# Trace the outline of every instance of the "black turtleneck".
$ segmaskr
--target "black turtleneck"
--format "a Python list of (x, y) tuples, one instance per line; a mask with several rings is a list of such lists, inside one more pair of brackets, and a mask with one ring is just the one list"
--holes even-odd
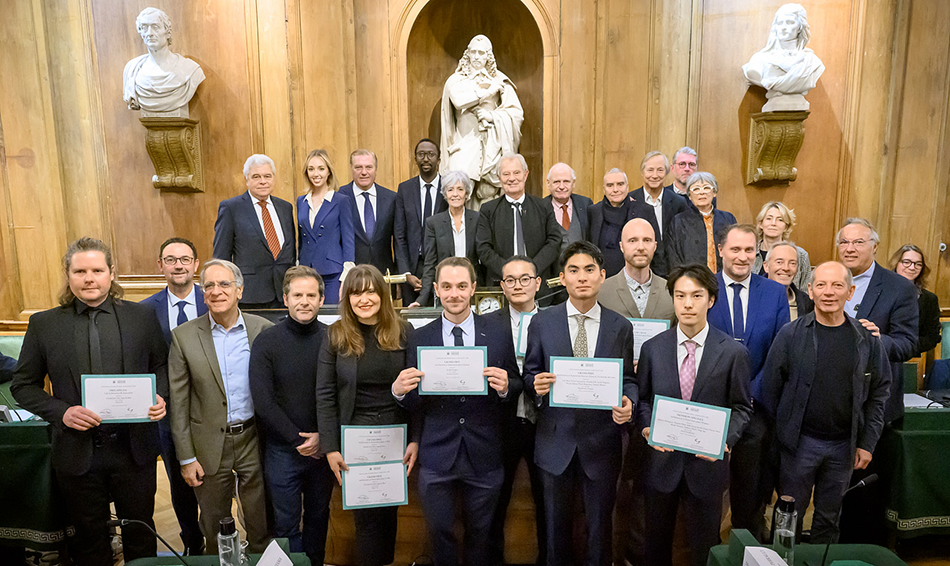
[(268, 439), (295, 447), (305, 441), (298, 432), (318, 432), (315, 393), (315, 387), (318, 355), (327, 330), (327, 326), (315, 320), (305, 325), (293, 320), (289, 316), (272, 327), (262, 331), (254, 341), (251, 351), (249, 367), (249, 380), (256, 417)]

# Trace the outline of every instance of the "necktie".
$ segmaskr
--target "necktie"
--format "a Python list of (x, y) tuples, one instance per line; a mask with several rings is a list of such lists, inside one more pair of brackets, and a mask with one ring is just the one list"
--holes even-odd
[(738, 283), (732, 283), (731, 286), (734, 292), (733, 303), (733, 338), (742, 340), (744, 336), (744, 327), (743, 306), (740, 292), (742, 288), (742, 285)]
[(280, 252), (280, 242), (271, 217), (267, 207), (267, 200), (259, 200), (257, 204), (261, 207), (262, 219), (264, 228), (264, 232), (268, 247), (274, 259), (276, 259)]
[(177, 318), (177, 325), (179, 326), (187, 322), (188, 320), (187, 316), (185, 312), (185, 307), (188, 303), (184, 300), (180, 300), (176, 305), (179, 310)]
[(573, 351), (574, 357), (580, 357), (585, 358), (589, 356), (588, 347), (587, 334), (585, 326), (585, 320), (587, 316), (582, 314), (573, 315), (577, 322), (578, 328), (573, 347)]
[(456, 326), (452, 328), (452, 333), (454, 337), (454, 346), (464, 346), (462, 327)]
[(368, 238), (372, 239), (375, 227), (375, 217), (371, 199), (370, 198), (370, 193), (367, 191), (362, 193), (362, 195), (365, 199), (363, 212), (364, 222), (364, 230)]
[(515, 252), (518, 255), (526, 255), (526, 251), (525, 244), (522, 218), (523, 212), (521, 203), (516, 202), (512, 204), (517, 214), (515, 216), (515, 228), (516, 242), (517, 244)]
[(423, 213), (423, 225), (426, 219), (432, 214), (432, 191), (431, 193), (432, 184), (428, 182), (425, 186), (425, 193), (426, 191)]
[(89, 319), (89, 340), (90, 362), (90, 369), (92, 374), (101, 374), (103, 370), (102, 367), (102, 360), (100, 340), (96, 319), (101, 311), (96, 308), (90, 308), (87, 312)]
[(687, 352), (680, 369), (680, 383), (682, 398), (684, 400), (691, 400), (693, 390), (696, 376), (696, 359), (695, 355), (697, 343), (691, 340), (687, 340), (684, 344), (686, 348)]
[(565, 205), (561, 205), (562, 211), (562, 217), (561, 224), (565, 231), (569, 230), (570, 225), (571, 221), (570, 216), (568, 210), (568, 204), (563, 204)]

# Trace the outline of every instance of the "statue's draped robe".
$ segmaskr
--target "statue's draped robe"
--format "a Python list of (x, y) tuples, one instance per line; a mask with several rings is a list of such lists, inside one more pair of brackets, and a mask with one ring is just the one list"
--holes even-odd
[(772, 51), (760, 51), (754, 54), (742, 68), (745, 75), (753, 84), (758, 84), (768, 90), (772, 96), (794, 94), (805, 94), (816, 86), (818, 80), (824, 70), (824, 65), (811, 49), (805, 48), (800, 53), (800, 57), (792, 58), (786, 58)]
[(197, 62), (175, 53), (173, 64), (167, 69), (160, 69), (154, 64), (152, 68), (163, 72), (159, 74), (143, 75), (139, 72), (151, 56), (147, 53), (129, 61), (125, 67), (123, 75), (123, 99), (132, 106), (133, 100), (143, 111), (154, 112), (170, 112), (187, 105), (193, 96), (198, 86), (206, 77)]

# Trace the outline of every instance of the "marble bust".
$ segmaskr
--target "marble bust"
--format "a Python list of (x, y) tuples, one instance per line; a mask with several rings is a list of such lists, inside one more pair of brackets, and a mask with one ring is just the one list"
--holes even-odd
[(188, 105), (198, 86), (206, 77), (197, 62), (170, 51), (172, 29), (170, 17), (161, 10), (149, 7), (143, 10), (136, 18), (136, 28), (149, 52), (131, 60), (126, 64), (123, 75), (123, 98), (131, 110), (141, 110), (143, 116), (163, 116), (188, 117)]
[(444, 86), (441, 109), (441, 164), (443, 172), (454, 170), (466, 172), (476, 185), (472, 200), (475, 207), (501, 193), (501, 184), (497, 170), (501, 156), (518, 151), (524, 113), (513, 83), (506, 75), (497, 69), (490, 40), (485, 35), (476, 35), (469, 43), (455, 71), (447, 80)]
[(766, 96), (768, 101), (762, 108), (763, 112), (778, 111), (795, 111), (808, 110), (809, 104), (803, 96), (815, 86), (824, 69), (824, 65), (811, 49), (805, 48), (811, 36), (805, 10), (800, 4), (784, 4), (776, 12), (765, 48), (753, 55), (747, 64), (743, 65), (743, 72), (749, 83), (761, 86), (767, 90)]

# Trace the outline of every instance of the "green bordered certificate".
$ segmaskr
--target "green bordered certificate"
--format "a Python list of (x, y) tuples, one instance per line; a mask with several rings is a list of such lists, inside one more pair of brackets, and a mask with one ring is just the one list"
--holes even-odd
[(614, 358), (594, 358), (550, 357), (551, 372), (557, 377), (550, 391), (549, 406), (560, 407), (609, 410), (616, 406), (621, 406), (622, 392), (623, 359)]
[(424, 373), (419, 385), (419, 395), (487, 395), (488, 390), (487, 378), (482, 374), (487, 364), (487, 346), (465, 347), (428, 347), (420, 346), (417, 350), (418, 369)]
[(662, 319), (646, 319), (628, 318), (627, 320), (631, 323), (633, 332), (634, 352), (634, 361), (638, 361), (640, 356), (640, 351), (643, 344), (648, 340), (670, 328), (670, 321)]
[(398, 425), (372, 426), (341, 426), (341, 437), (342, 455), (347, 465), (360, 464), (402, 462), (407, 444), (407, 424)]
[(150, 422), (148, 412), (149, 408), (157, 403), (156, 394), (156, 374), (126, 374), (104, 375), (82, 374), (81, 379), (82, 406), (99, 415), (103, 422), (116, 423)]
[(406, 505), (408, 501), (407, 468), (403, 463), (407, 440), (407, 426), (404, 424), (380, 426), (341, 426), (342, 455), (350, 470), (341, 473), (342, 481), (343, 509), (354, 509)]
[(727, 433), (731, 413), (731, 409), (657, 395), (654, 398), (649, 440), (649, 444), (694, 454), (704, 455), (721, 460), (724, 456)]
[(531, 319), (535, 315), (531, 313), (521, 313), (521, 316), (519, 326), (518, 345), (516, 355), (523, 358), (526, 354), (528, 327), (530, 326)]

